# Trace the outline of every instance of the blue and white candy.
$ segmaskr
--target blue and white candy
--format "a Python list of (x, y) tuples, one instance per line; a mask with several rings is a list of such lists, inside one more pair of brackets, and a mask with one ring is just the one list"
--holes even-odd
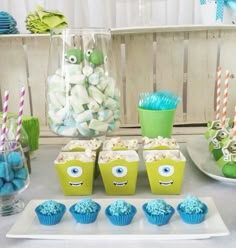
[(23, 166), (23, 159), (22, 155), (18, 152), (13, 151), (8, 154), (4, 156), (2, 156), (3, 161), (0, 162), (0, 195), (7, 195), (19, 190), (24, 187), (28, 178), (28, 174), (27, 170)]

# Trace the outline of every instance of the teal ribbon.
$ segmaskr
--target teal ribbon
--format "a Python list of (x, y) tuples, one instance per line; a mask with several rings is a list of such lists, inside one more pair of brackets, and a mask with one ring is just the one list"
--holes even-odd
[(224, 2), (225, 6), (233, 10), (234, 11), (236, 11), (236, 0), (225, 0)]
[[(225, 6), (231, 9), (232, 9), (232, 11), (236, 12), (236, 0), (215, 0), (216, 4), (217, 4), (216, 13), (216, 21), (221, 20), (219, 21), (223, 21), (224, 8)], [(207, 3), (207, 0), (200, 0), (200, 4), (203, 5)]]

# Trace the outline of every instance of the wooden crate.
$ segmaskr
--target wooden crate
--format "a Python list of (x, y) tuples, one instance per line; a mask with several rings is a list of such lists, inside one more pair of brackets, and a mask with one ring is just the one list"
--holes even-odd
[[(215, 93), (216, 69), (220, 64), (223, 75), (226, 70), (230, 71), (228, 108), (228, 116), (232, 118), (235, 104), (234, 95), (236, 88), (235, 74), (236, 70), (236, 26), (184, 26), (176, 26), (174, 27), (157, 27), (117, 29), (112, 30), (114, 58), (118, 74), (117, 83), (121, 91), (121, 127), (139, 127), (137, 107), (139, 93), (158, 90), (170, 90), (181, 96), (182, 100), (177, 109), (175, 120), (175, 125), (205, 124), (209, 120), (214, 119), (215, 105)], [(20, 88), (24, 85), (28, 86), (26, 94), (24, 113), (33, 115), (39, 118), (41, 126), (41, 134), (45, 137), (56, 137), (47, 129), (46, 96), (46, 85), (48, 58), (50, 41), (49, 35), (18, 34), (20, 35), (0, 35), (0, 87), (2, 97), (6, 89), (10, 91), (9, 111), (17, 112)]]

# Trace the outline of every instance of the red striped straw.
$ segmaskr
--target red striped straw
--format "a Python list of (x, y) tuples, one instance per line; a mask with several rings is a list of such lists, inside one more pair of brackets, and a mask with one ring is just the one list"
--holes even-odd
[(236, 136), (236, 106), (235, 104), (234, 113), (234, 117), (233, 130), (232, 135), (235, 140)]
[(3, 149), (6, 137), (7, 129), (6, 127), (7, 119), (8, 106), (9, 92), (7, 91), (5, 91), (4, 98), (3, 110), (2, 125), (1, 131), (0, 144), (0, 151), (4, 150)]
[(228, 93), (228, 89), (229, 83), (228, 85), (229, 77), (229, 71), (226, 71), (225, 76), (224, 90), (223, 101), (222, 117), (222, 127), (224, 127), (226, 123), (226, 117), (227, 109)]
[(25, 89), (26, 88), (22, 87), (20, 95), (20, 101), (18, 114), (17, 125), (16, 138), (16, 142), (19, 142), (20, 140), (21, 131), (22, 123), (22, 117), (23, 113), (24, 101)]
[(217, 86), (216, 99), (216, 120), (219, 120), (220, 118), (220, 107), (221, 91), (221, 69), (220, 65), (217, 69), (217, 84), (216, 88)]

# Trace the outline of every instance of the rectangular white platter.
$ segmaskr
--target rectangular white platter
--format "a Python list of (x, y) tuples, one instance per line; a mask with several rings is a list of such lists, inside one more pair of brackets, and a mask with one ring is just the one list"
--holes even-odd
[[(125, 198), (125, 200), (137, 207), (137, 212), (131, 224), (124, 226), (118, 226), (112, 225), (105, 215), (104, 211), (106, 207), (118, 198), (102, 199), (93, 199), (101, 205), (101, 210), (95, 223), (89, 224), (80, 224), (75, 222), (68, 209), (72, 204), (76, 203), (76, 199), (60, 200), (56, 200), (65, 204), (67, 208), (67, 210), (63, 218), (59, 224), (51, 226), (45, 226), (40, 224), (34, 211), (35, 207), (42, 203), (45, 200), (31, 200), (9, 231), (6, 236), (10, 238), (47, 239), (90, 239), (97, 239), (117, 239), (140, 240), (150, 239), (159, 240), (188, 239), (205, 239), (217, 236), (222, 236), (229, 235), (229, 231), (223, 221), (212, 198), (208, 197), (203, 198), (199, 198), (208, 206), (209, 211), (203, 223), (197, 224), (186, 224), (181, 220), (176, 210), (175, 213), (167, 225), (157, 226), (150, 224), (146, 219), (142, 210), (142, 205), (152, 199), (147, 199)], [(184, 199), (170, 199), (163, 199), (176, 209), (177, 205)]]

